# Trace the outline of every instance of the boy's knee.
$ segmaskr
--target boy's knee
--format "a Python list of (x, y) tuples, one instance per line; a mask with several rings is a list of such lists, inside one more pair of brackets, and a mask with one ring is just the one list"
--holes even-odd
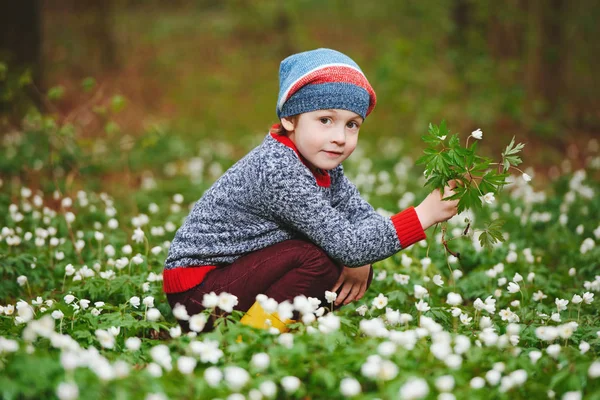
[(323, 249), (311, 242), (304, 242), (302, 247), (303, 249), (301, 254), (300, 267), (307, 270), (316, 275), (322, 276), (322, 278), (332, 280), (335, 284), (343, 268), (327, 254)]

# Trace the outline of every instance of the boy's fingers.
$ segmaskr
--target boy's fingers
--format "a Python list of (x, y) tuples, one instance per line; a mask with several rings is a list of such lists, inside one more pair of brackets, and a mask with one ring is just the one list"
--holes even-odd
[(348, 304), (353, 301), (356, 300), (356, 297), (360, 289), (361, 288), (357, 285), (354, 285), (351, 290), (351, 291), (346, 299), (346, 300), (344, 303), (345, 305)]
[(351, 287), (349, 287), (349, 284), (346, 284), (342, 286), (342, 289), (340, 293), (337, 297), (335, 303), (335, 305), (340, 305), (343, 301), (347, 297)]
[(336, 292), (340, 286), (341, 286), (345, 279), (344, 273), (342, 272), (339, 277), (337, 281), (334, 285), (332, 289), (331, 290), (332, 292)]
[(360, 300), (364, 295), (366, 291), (366, 285), (367, 284), (363, 283), (360, 288), (359, 292), (356, 298), (356, 300)]

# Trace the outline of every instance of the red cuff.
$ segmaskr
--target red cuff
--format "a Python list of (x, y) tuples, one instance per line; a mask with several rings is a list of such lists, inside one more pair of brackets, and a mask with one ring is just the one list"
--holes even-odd
[(216, 266), (187, 266), (185, 267), (178, 267), (170, 269), (165, 269), (163, 272), (163, 289), (165, 293), (177, 293), (186, 291), (200, 284), (208, 273), (216, 268)]
[(414, 207), (411, 206), (403, 211), (392, 216), (391, 220), (395, 228), (402, 248), (404, 249), (421, 240), (425, 239), (426, 236)]

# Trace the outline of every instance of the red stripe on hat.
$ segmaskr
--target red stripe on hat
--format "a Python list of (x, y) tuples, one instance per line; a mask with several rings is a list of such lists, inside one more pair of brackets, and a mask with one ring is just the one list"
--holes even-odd
[(329, 67), (321, 68), (303, 77), (291, 87), (285, 100), (286, 101), (303, 86), (310, 84), (319, 84), (337, 82), (353, 84), (367, 90), (370, 98), (370, 103), (366, 114), (368, 115), (376, 105), (376, 95), (373, 89), (364, 75), (358, 71), (356, 69), (344, 66), (331, 66)]

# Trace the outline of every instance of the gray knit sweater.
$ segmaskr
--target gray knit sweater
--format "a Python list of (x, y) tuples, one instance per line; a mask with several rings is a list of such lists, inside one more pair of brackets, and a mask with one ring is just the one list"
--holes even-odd
[(262, 143), (226, 171), (196, 203), (172, 241), (165, 264), (163, 285), (166, 293), (185, 291), (201, 282), (208, 271), (220, 266), (230, 264), (243, 255), (292, 238), (304, 238), (320, 246), (331, 258), (349, 267), (360, 266), (384, 259), (424, 238), (424, 232), (413, 207), (389, 218), (378, 214), (373, 207), (361, 198), (357, 188), (344, 176), (342, 164), (332, 170), (313, 174), (288, 137), (269, 133)]

